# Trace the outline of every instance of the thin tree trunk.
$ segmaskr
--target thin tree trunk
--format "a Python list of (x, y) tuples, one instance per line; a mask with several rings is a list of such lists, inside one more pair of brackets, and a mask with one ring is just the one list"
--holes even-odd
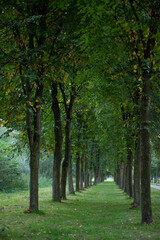
[(89, 171), (89, 187), (92, 186), (92, 167)]
[(127, 192), (127, 165), (125, 163), (124, 168), (124, 180), (123, 178), (124, 184), (124, 192), (128, 193)]
[(62, 167), (61, 183), (61, 198), (65, 200), (67, 199), (66, 196), (66, 185), (67, 175), (67, 171), (68, 165), (66, 166), (67, 163), (63, 160)]
[(53, 176), (52, 195), (52, 201), (60, 202), (61, 201), (60, 188), (60, 171), (62, 156), (62, 134), (61, 117), (60, 110), (58, 100), (58, 95), (57, 97), (58, 92), (57, 88), (57, 84), (55, 81), (52, 85), (52, 109), (54, 114), (55, 128), (54, 126), (55, 140), (55, 149), (54, 153), (53, 170)]
[(122, 170), (123, 168), (122, 175), (122, 188), (124, 191), (125, 181), (125, 176), (124, 178), (125, 174), (125, 166), (123, 162), (123, 165)]
[(127, 149), (127, 194), (130, 196), (128, 197), (132, 197), (132, 153), (131, 149)]
[[(91, 150), (91, 159), (89, 163), (89, 186), (92, 186), (92, 179), (93, 167), (93, 163), (94, 159), (93, 161), (94, 150), (94, 146), (92, 143)], [(94, 140), (93, 141), (94, 143)]]
[[(30, 163), (30, 206), (29, 208), (31, 212), (39, 211), (38, 210), (38, 171), (39, 165), (40, 151), (40, 147), (38, 146), (37, 147), (35, 143), (33, 145), (33, 151), (31, 152)], [(39, 143), (38, 145), (40, 144), (40, 141)]]
[[(65, 134), (65, 157), (63, 161), (62, 168), (61, 185), (61, 195), (62, 199), (66, 199), (66, 191), (67, 175), (69, 163), (71, 160), (71, 130), (72, 114), (73, 106), (75, 98), (75, 94), (72, 94), (70, 97), (69, 105), (68, 107), (67, 102), (65, 92), (63, 87), (60, 82), (59, 85), (62, 95), (64, 103), (66, 116)], [(74, 93), (74, 89), (72, 89), (73, 91)], [(71, 171), (70, 172), (71, 174)]]
[(80, 190), (84, 190), (83, 184), (84, 174), (84, 154), (83, 152), (81, 158), (81, 162), (80, 175)]
[(72, 161), (71, 156), (69, 160), (68, 171), (68, 188), (69, 194), (74, 194), (75, 193), (73, 184), (73, 180), (72, 165)]
[(76, 191), (79, 191), (80, 189), (79, 185), (80, 181), (80, 155), (79, 151), (77, 151), (76, 156)]
[(69, 163), (71, 156), (71, 142), (70, 135), (71, 125), (71, 121), (69, 120), (66, 121), (65, 132), (65, 157), (63, 161), (62, 168), (61, 185), (61, 195), (62, 199), (66, 199), (66, 191), (67, 175)]
[(119, 187), (120, 187), (121, 183), (121, 179), (120, 170), (120, 166), (118, 166), (117, 169), (117, 177), (116, 182)]
[(124, 185), (123, 180), (124, 168), (124, 164), (122, 162), (120, 171), (120, 175), (121, 181), (120, 179), (121, 182), (120, 187), (122, 190)]
[(134, 205), (136, 205), (140, 206), (140, 138), (138, 135), (138, 138), (135, 144), (135, 152), (134, 167)]
[(156, 185), (158, 182), (158, 166), (156, 166)]
[(85, 166), (84, 167), (85, 171), (84, 178), (85, 188), (88, 188), (89, 183), (88, 170), (88, 159), (86, 155), (85, 156)]
[(98, 149), (96, 156), (96, 160), (94, 164), (94, 174), (95, 176), (94, 181), (94, 185), (98, 184), (99, 182), (99, 178), (98, 180), (99, 175), (100, 163), (100, 149)]
[(98, 171), (97, 167), (94, 167), (94, 185), (97, 185), (98, 183)]

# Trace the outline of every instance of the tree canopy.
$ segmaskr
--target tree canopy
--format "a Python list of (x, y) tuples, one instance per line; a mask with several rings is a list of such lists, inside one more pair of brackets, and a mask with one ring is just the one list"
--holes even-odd
[[(116, 0), (87, 1), (83, 0), (71, 1), (34, 1), (26, 0), (22, 2), (15, 0), (6, 2), (2, 1), (0, 8), (0, 83), (1, 87), (0, 96), (0, 121), (2, 125), (18, 132), (22, 143), (21, 149), (24, 145), (28, 146), (30, 158), (30, 212), (38, 211), (38, 178), (39, 164), (46, 155), (53, 157), (53, 174), (49, 173), (53, 178), (53, 184), (52, 201), (59, 201), (66, 198), (66, 192), (67, 171), (70, 192), (74, 192), (72, 177), (72, 163), (76, 165), (76, 189), (83, 188), (83, 179), (86, 187), (90, 185), (94, 171), (94, 184), (104, 180), (104, 176), (113, 175), (117, 183), (124, 189), (138, 206), (141, 201), (142, 217), (142, 223), (149, 223), (153, 222), (150, 195), (150, 165), (152, 161), (152, 175), (156, 172), (156, 179), (158, 174), (155, 168), (159, 166), (159, 93), (160, 19), (160, 2), (156, 0), (152, 1)], [(6, 147), (10, 147), (10, 142), (6, 144), (0, 139), (3, 160)], [(132, 190), (132, 168), (134, 172), (134, 194)], [(8, 167), (10, 163), (5, 160)], [(50, 167), (51, 162), (45, 166)], [(151, 147), (153, 150), (153, 162)], [(14, 173), (14, 169), (10, 170)]]

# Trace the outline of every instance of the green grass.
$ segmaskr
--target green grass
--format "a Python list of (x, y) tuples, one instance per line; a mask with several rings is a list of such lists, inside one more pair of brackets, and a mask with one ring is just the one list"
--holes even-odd
[(140, 226), (141, 217), (140, 216), (140, 208), (129, 209), (132, 201), (113, 182), (105, 182), (95, 186), (94, 186), (84, 191), (76, 193), (76, 195), (68, 196), (68, 200), (64, 201), (61, 203), (53, 203), (51, 200), (51, 188), (46, 188), (40, 189), (40, 200), (39, 205), (41, 211), (37, 214), (24, 214), (23, 212), (28, 208), (29, 196), (27, 192), (4, 194), (0, 194), (0, 221), (0, 229), (5, 228), (2, 238), (2, 232), (0, 239), (16, 240), (21, 239), (25, 240), (30, 239), (36, 240), (40, 239), (51, 240), (70, 240), (74, 239), (89, 240), (133, 240), (140, 239), (144, 240), (149, 239), (156, 240), (160, 240), (160, 191), (152, 189), (152, 194), (153, 212), (154, 224)]

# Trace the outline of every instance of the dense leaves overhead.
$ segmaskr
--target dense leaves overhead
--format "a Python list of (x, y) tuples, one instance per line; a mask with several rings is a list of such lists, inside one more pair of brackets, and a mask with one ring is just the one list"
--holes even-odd
[[(75, 162), (77, 155), (96, 172), (112, 170), (112, 174), (126, 165), (131, 186), (132, 165), (136, 162), (136, 153), (138, 143), (142, 147), (141, 162), (148, 172), (151, 153), (150, 142), (152, 142), (154, 156), (159, 156), (159, 87), (160, 27), (160, 4), (159, 0), (148, 1), (120, 0), (93, 0), (61, 1), (41, 0), (10, 1), (1, 1), (0, 12), (0, 83), (1, 87), (0, 96), (0, 120), (2, 124), (20, 131), (23, 141), (29, 145), (31, 160), (30, 164), (31, 168), (36, 163), (37, 175), (40, 156), (40, 152), (50, 154), (59, 157), (59, 170), (62, 158), (67, 156)], [(149, 179), (142, 170), (143, 178)], [(56, 149), (59, 139), (60, 147), (58, 151)], [(68, 145), (69, 155), (67, 152)]]

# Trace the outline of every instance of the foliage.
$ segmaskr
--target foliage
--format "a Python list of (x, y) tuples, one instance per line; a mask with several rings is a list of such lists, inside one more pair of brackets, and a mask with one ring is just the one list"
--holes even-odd
[(26, 187), (26, 185), (22, 178), (22, 174), (21, 170), (20, 161), (18, 161), (17, 156), (17, 151), (15, 151), (15, 144), (16, 138), (12, 137), (16, 134), (12, 132), (11, 132), (9, 136), (9, 137), (6, 138), (2, 137), (5, 132), (7, 131), (6, 128), (2, 127), (0, 129), (1, 134), (0, 139), (0, 185), (0, 191), (9, 191), (17, 189), (22, 189)]

